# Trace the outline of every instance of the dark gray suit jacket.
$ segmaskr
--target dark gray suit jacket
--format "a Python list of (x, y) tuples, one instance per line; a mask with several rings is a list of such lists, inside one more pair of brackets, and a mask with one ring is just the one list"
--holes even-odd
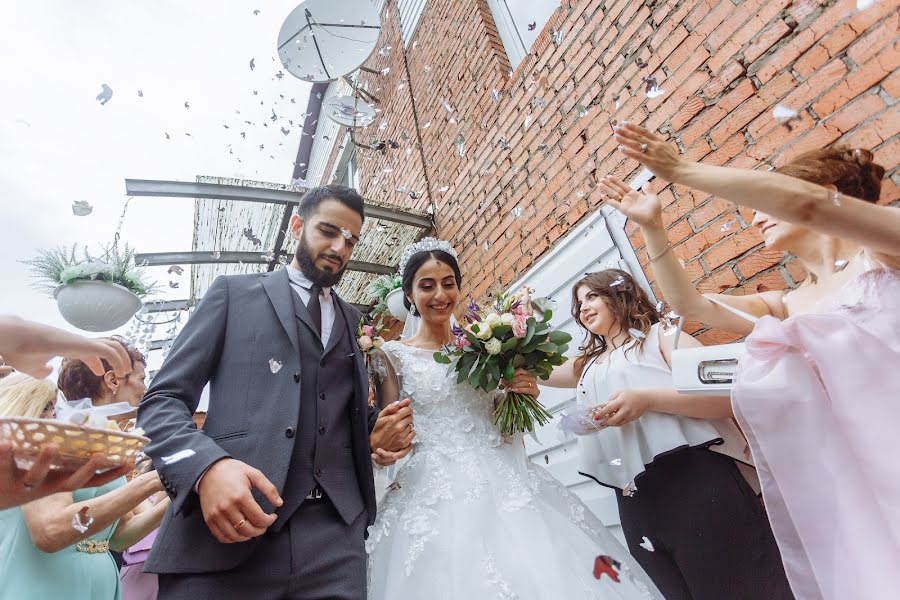
[[(283, 493), (296, 438), (287, 428), (297, 428), (300, 403), (300, 349), (291, 286), (285, 269), (267, 273), (217, 277), (173, 344), (172, 349), (138, 408), (138, 422), (152, 441), (145, 451), (151, 456), (172, 501), (147, 564), (148, 571), (164, 573), (203, 573), (235, 568), (250, 555), (257, 540), (236, 544), (219, 544), (205, 524), (194, 487), (201, 474), (218, 459), (231, 456), (260, 470)], [(343, 311), (355, 351), (354, 364), (355, 392), (350, 413), (354, 464), (370, 525), (375, 519), (375, 496), (368, 436), (378, 413), (367, 406), (368, 382), (364, 360), (355, 343), (360, 313), (335, 295), (338, 310)], [(203, 431), (197, 429), (192, 419), (206, 382), (210, 382), (210, 407)], [(164, 458), (188, 449), (196, 454), (167, 465)], [(257, 491), (253, 494), (268, 513), (274, 510)], [(281, 369), (273, 374), (269, 359), (281, 362)]]

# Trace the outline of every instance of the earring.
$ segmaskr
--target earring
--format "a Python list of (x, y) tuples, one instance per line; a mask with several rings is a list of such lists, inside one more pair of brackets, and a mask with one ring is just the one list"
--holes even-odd
[(115, 388), (113, 391), (113, 396), (116, 397), (118, 392), (117, 388), (116, 390)]
[(412, 316), (416, 316), (417, 314), (416, 306), (413, 304), (411, 304), (410, 309), (409, 311)]

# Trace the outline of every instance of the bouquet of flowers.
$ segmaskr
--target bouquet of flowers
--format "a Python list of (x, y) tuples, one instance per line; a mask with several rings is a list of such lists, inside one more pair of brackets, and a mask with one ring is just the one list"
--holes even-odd
[[(472, 302), (464, 316), (466, 323), (462, 328), (454, 327), (455, 341), (434, 354), (435, 361), (449, 365), (457, 374), (457, 384), (466, 381), (472, 386), (488, 392), (498, 389), (501, 379), (512, 381), (516, 369), (522, 368), (546, 380), (554, 368), (566, 362), (564, 354), (572, 337), (567, 333), (553, 329), (549, 323), (552, 313), (549, 299), (531, 299), (532, 290), (524, 286), (517, 294), (498, 293), (486, 316), (476, 303)], [(519, 393), (507, 392), (497, 405), (494, 412), (494, 421), (504, 435), (533, 431), (536, 425), (545, 425), (552, 417), (534, 397)]]

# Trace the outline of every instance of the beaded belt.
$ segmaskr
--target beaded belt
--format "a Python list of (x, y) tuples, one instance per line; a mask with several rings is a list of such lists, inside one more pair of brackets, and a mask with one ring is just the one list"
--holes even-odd
[(91, 554), (105, 553), (109, 551), (109, 542), (105, 540), (94, 540), (84, 540), (75, 544), (75, 551)]

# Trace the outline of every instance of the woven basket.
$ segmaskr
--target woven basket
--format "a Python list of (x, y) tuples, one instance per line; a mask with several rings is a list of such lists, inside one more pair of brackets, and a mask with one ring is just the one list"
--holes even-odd
[(86, 462), (95, 453), (105, 453), (106, 461), (101, 465), (103, 469), (121, 466), (135, 457), (150, 440), (138, 434), (111, 430), (107, 430), (49, 419), (41, 419), (18, 417), (0, 417), (0, 441), (9, 441), (13, 446), (17, 466), (22, 469), (28, 469), (44, 446), (55, 444), (59, 449), (57, 457), (53, 462), (51, 468), (66, 471), (75, 470)]

